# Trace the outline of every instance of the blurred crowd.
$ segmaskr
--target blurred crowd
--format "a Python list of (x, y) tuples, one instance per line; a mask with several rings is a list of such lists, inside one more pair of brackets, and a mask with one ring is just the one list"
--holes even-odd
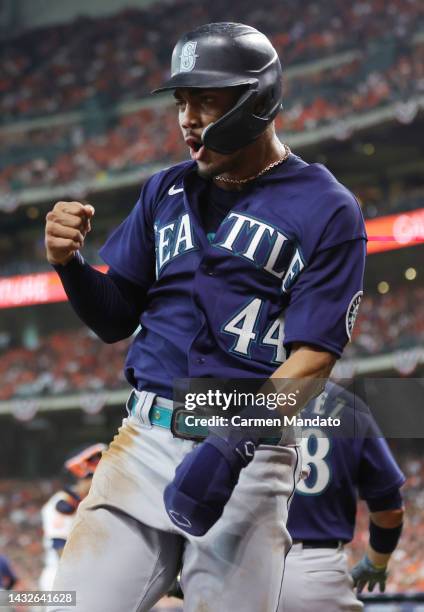
[[(32, 348), (14, 345), (12, 338), (4, 334), (3, 347), (0, 352), (0, 401), (15, 398), (32, 398), (68, 394), (76, 392), (98, 392), (122, 388), (126, 385), (122, 372), (122, 368), (130, 340), (125, 340), (112, 345), (104, 344), (89, 330), (81, 329), (77, 331), (59, 331), (39, 339)], [(389, 353), (396, 351), (424, 345), (424, 316), (422, 306), (424, 302), (424, 286), (408, 290), (400, 288), (382, 296), (367, 295), (362, 302), (354, 333), (353, 342), (346, 347), (345, 356), (350, 358)]]
[[(398, 547), (394, 553), (390, 565), (390, 573), (387, 592), (424, 591), (424, 558), (422, 552), (422, 544), (424, 537), (424, 457), (411, 455), (397, 458), (408, 480), (402, 490), (405, 508), (404, 530)], [(362, 556), (368, 541), (368, 513), (365, 503), (361, 502), (358, 507), (357, 520), (357, 527), (354, 539), (349, 547), (349, 555), (351, 564), (356, 563)]]
[(40, 511), (42, 506), (58, 487), (58, 482), (53, 480), (32, 481), (0, 480), (0, 553), (7, 555), (19, 580), (15, 588), (22, 590), (36, 588), (38, 579), (43, 566), (43, 555), (41, 518)]
[(31, 349), (21, 346), (3, 350), (0, 354), (0, 401), (14, 397), (31, 398), (49, 395), (62, 395), (80, 391), (92, 392), (122, 388), (126, 385), (122, 372), (124, 358), (129, 345), (129, 339), (112, 345), (105, 344), (89, 331), (82, 329), (78, 331), (61, 331), (42, 338), (38, 342), (37, 348)]
[(376, 294), (367, 294), (362, 301), (353, 334), (353, 342), (346, 347), (344, 355), (348, 357), (355, 357), (388, 353), (398, 350), (407, 349), (413, 346), (424, 346), (424, 312), (422, 306), (424, 302), (424, 287), (417, 287), (413, 289), (401, 287), (382, 295)]
[[(16, 588), (35, 588), (42, 568), (42, 535), (40, 515), (40, 507), (58, 487), (58, 481), (48, 480), (36, 481), (0, 480), (0, 553), (7, 554), (20, 580)], [(404, 531), (398, 547), (393, 556), (390, 566), (390, 574), (387, 590), (391, 592), (424, 591), (424, 562), (422, 554), (422, 543), (424, 536), (424, 458), (412, 455), (407, 457), (397, 456), (398, 460), (407, 477), (407, 481), (403, 489), (406, 511)], [(357, 561), (364, 553), (368, 540), (368, 524), (366, 507), (361, 502), (357, 518), (357, 529), (353, 543), (347, 547), (351, 564)]]
[(81, 108), (94, 100), (104, 107), (126, 99), (134, 99), (144, 96), (159, 84), (168, 70), (170, 53), (176, 40), (182, 33), (203, 23), (221, 21), (224, 14), (227, 20), (245, 22), (267, 33), (288, 65), (296, 64), (325, 57), (347, 49), (361, 48), (381, 42), (387, 44), (409, 42), (423, 24), (424, 12), (419, 0), (360, 0), (352, 3), (335, 0), (323, 3), (311, 0), (300, 3), (290, 0), (282, 4), (276, 0), (263, 0), (259, 8), (255, 0), (236, 0), (230, 8), (225, 0), (217, 0), (213, 3), (188, 0), (174, 0), (151, 4), (144, 10), (130, 9), (109, 17), (98, 19), (80, 18), (69, 24), (30, 31), (1, 44), (0, 115), (4, 123), (17, 118), (62, 112)]
[[(132, 170), (155, 163), (165, 164), (180, 161), (188, 157), (188, 150), (183, 141), (177, 122), (176, 111), (167, 105), (156, 108), (144, 108), (128, 114), (102, 113), (100, 107), (87, 115), (84, 123), (3, 134), (5, 167), (0, 171), (0, 192), (15, 191), (29, 187), (63, 185), (73, 182), (81, 183)], [(284, 113), (277, 118), (277, 129), (289, 133), (301, 132), (331, 123), (335, 125), (335, 134), (342, 138), (346, 135), (343, 119), (348, 116), (378, 107), (395, 101), (399, 101), (399, 113), (417, 111), (406, 106), (407, 100), (415, 93), (424, 93), (424, 44), (403, 48), (402, 53), (385, 69), (370, 69), (370, 59), (365, 52), (361, 54), (361, 59), (355, 59), (340, 66), (287, 80)]]
[(301, 71), (286, 79), (285, 112), (278, 120), (278, 129), (290, 133), (302, 131), (331, 123), (340, 138), (347, 137), (343, 118), (393, 102), (398, 102), (399, 121), (411, 121), (417, 111), (410, 97), (424, 92), (424, 47), (420, 33), (424, 23), (424, 13), (420, 0), (365, 0), (347, 4), (337, 0), (322, 4), (313, 1), (280, 3), (275, 0), (264, 0), (259, 10), (254, 0), (238, 0), (229, 12), (225, 0), (209, 3), (195, 3), (190, 0), (155, 4), (145, 10), (127, 10), (115, 16), (96, 20), (84, 18), (63, 26), (33, 31), (3, 44), (0, 65), (0, 121), (7, 123), (23, 118), (83, 109), (83, 120), (76, 124), (2, 133), (4, 163), (0, 171), (0, 194), (31, 187), (85, 182), (153, 163), (180, 161), (188, 156), (176, 123), (176, 113), (168, 107), (145, 108), (128, 114), (119, 113), (115, 105), (124, 101), (139, 100), (160, 83), (167, 73), (172, 45), (180, 34), (196, 24), (222, 19), (222, 15), (257, 26), (271, 37), (282, 57), (291, 68), (348, 50), (354, 52), (329, 67), (316, 66), (315, 71)]

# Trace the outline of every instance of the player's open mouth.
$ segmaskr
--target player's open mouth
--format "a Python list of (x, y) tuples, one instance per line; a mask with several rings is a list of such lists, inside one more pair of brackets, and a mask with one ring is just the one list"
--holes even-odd
[(188, 138), (185, 143), (189, 146), (191, 158), (196, 161), (200, 160), (205, 150), (205, 148), (203, 144), (193, 138)]

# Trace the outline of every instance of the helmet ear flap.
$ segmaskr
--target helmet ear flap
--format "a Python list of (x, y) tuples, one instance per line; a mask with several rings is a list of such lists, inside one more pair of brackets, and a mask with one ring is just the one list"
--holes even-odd
[(259, 117), (272, 121), (280, 110), (282, 110), (282, 92), (283, 88), (282, 79), (269, 83), (267, 87), (263, 88), (261, 91), (254, 109), (254, 113)]
[(259, 117), (263, 117), (267, 110), (267, 97), (264, 93), (257, 98), (257, 99), (254, 106), (254, 110), (253, 111), (255, 115)]
[(240, 124), (244, 124), (249, 125), (250, 130), (258, 129), (256, 125), (260, 121), (260, 131), (264, 130), (262, 125), (265, 120), (255, 116), (253, 110), (256, 102), (257, 94), (257, 88), (251, 85), (241, 96), (233, 108), (215, 122), (208, 125), (203, 132), (202, 136), (202, 140), (205, 146), (210, 149), (222, 154), (230, 154), (251, 142), (251, 131), (247, 130), (243, 133), (240, 132)]

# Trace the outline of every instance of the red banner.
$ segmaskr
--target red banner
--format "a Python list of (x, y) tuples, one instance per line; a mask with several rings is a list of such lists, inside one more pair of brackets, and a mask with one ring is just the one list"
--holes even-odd
[[(386, 251), (424, 243), (424, 208), (407, 213), (380, 217), (365, 222), (368, 236), (368, 254)], [(7, 308), (47, 303), (61, 302), (67, 299), (58, 276), (55, 272), (0, 278), (0, 308)], [(99, 270), (106, 272), (107, 266), (99, 266)]]
[(368, 254), (401, 248), (416, 245), (424, 242), (424, 209), (419, 209), (406, 213), (380, 217), (366, 221), (366, 227), (369, 241), (368, 244)]
[[(67, 298), (58, 275), (53, 271), (48, 273), (43, 273), (0, 278), (0, 308), (5, 308), (66, 301)], [(99, 266), (98, 269), (102, 271), (106, 271), (108, 266)]]

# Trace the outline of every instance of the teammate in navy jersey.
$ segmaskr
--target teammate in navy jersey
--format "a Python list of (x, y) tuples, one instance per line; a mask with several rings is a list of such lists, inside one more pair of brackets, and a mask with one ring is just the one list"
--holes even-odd
[(146, 183), (132, 212), (110, 237), (99, 253), (110, 267), (107, 275), (96, 271), (79, 254), (93, 219), (94, 208), (78, 202), (58, 202), (47, 216), (46, 235), (47, 258), (59, 274), (70, 301), (80, 318), (107, 343), (130, 336), (141, 325), (127, 356), (124, 373), (134, 389), (127, 403), (128, 416), (98, 466), (89, 495), (79, 507), (77, 519), (61, 559), (55, 589), (77, 591), (77, 612), (149, 610), (174, 581), (183, 559), (182, 583), (187, 611), (213, 608), (225, 612), (239, 607), (241, 595), (245, 612), (274, 611), (279, 605), (284, 555), (291, 542), (285, 526), (288, 505), (299, 474), (298, 446), (291, 427), (267, 442), (250, 431), (212, 428), (201, 444), (183, 437), (172, 417), (172, 386), (174, 378), (271, 378), (276, 388), (300, 388), (305, 402), (323, 385), (305, 391), (299, 379), (325, 379), (350, 337), (362, 292), (366, 237), (363, 219), (356, 199), (324, 166), (304, 162), (276, 137), (274, 121), (282, 102), (282, 69), (275, 50), (266, 36), (243, 24), (222, 23), (205, 25), (181, 37), (173, 51), (171, 77), (162, 88), (174, 92), (179, 124), (192, 159), (153, 175)]
[[(302, 455), (305, 466), (309, 466), (310, 474), (299, 482), (290, 509), (287, 526), (293, 539), (293, 546), (286, 559), (286, 563), (280, 612), (306, 612), (317, 609), (333, 612), (362, 610), (363, 605), (355, 596), (352, 586), (356, 586), (359, 593), (367, 584), (370, 591), (377, 584), (384, 591), (387, 574), (387, 564), (400, 536), (403, 516), (402, 500), (399, 488), (405, 483), (405, 478), (395, 461), (386, 442), (379, 431), (366, 405), (357, 397), (333, 383), (328, 383), (325, 392), (313, 401), (302, 411), (301, 417), (339, 418), (341, 423), (340, 427), (309, 427), (302, 431)], [(366, 501), (370, 512), (370, 541), (365, 556), (352, 570), (353, 582), (349, 571), (343, 546), (353, 539), (358, 494)]]

